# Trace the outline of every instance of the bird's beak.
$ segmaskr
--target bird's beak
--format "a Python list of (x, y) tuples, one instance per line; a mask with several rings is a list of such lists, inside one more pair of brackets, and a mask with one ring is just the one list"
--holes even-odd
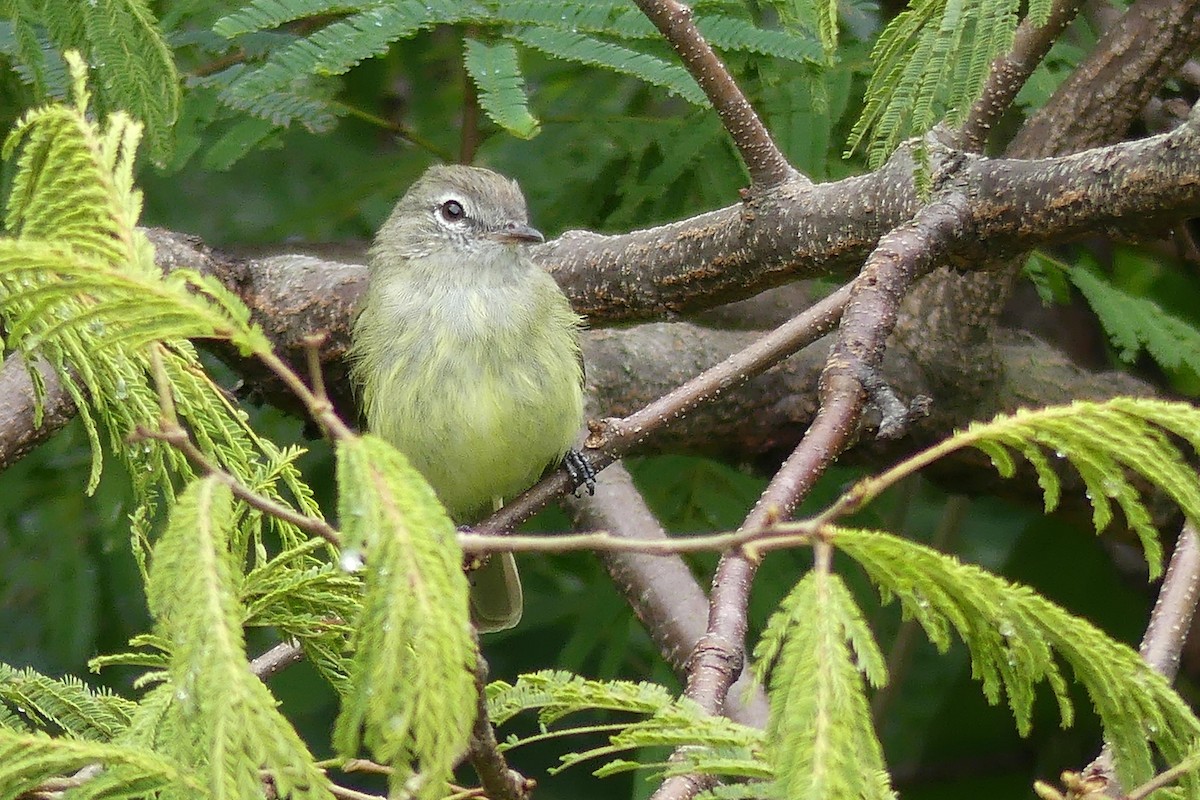
[(494, 239), (506, 243), (544, 243), (544, 237), (542, 233), (527, 224), (511, 222), (491, 234)]

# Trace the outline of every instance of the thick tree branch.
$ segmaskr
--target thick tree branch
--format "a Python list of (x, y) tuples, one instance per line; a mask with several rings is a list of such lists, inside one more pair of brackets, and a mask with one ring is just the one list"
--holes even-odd
[(692, 9), (684, 3), (673, 0), (634, 0), (639, 7), (665, 37), (711, 102), (746, 164), (755, 191), (773, 188), (789, 181), (808, 183), (788, 162), (723, 63), (700, 33), (694, 22)]
[(1045, 107), (1025, 124), (1008, 149), (1011, 155), (1029, 158), (1077, 151), (1106, 144), (1121, 137), (1141, 112), (1146, 103), (1195, 51), (1200, 44), (1200, 3), (1196, 0), (1138, 0), (1102, 37), (1088, 57), (1057, 90)]
[(34, 364), (44, 388), (44, 401), (41, 421), (38, 421), (36, 392), (26, 361), (20, 354), (11, 354), (0, 366), (0, 471), (6, 469), (73, 418), (77, 411), (75, 403), (49, 364), (40, 360)]
[[(910, 161), (902, 151), (876, 173), (812, 187), (789, 183), (739, 205), (650, 229), (612, 237), (575, 231), (534, 249), (535, 258), (554, 271), (578, 310), (596, 323), (668, 318), (744, 298), (785, 282), (857, 269), (884, 233), (911, 218), (918, 208)], [(971, 203), (973, 233), (951, 256), (956, 268), (986, 269), (1000, 258), (1104, 229), (1134, 235), (1200, 213), (1200, 120), (1193, 120), (1167, 134), (1056, 159), (1032, 161), (973, 158), (960, 175)]]

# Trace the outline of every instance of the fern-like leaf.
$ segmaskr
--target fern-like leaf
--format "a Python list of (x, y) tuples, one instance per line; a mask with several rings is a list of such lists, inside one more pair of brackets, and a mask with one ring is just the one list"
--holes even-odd
[(1055, 458), (1074, 466), (1085, 484), (1097, 531), (1101, 531), (1112, 521), (1114, 500), (1143, 544), (1152, 578), (1161, 574), (1162, 553), (1158, 535), (1139, 492), (1126, 475), (1132, 471), (1170, 496), (1191, 520), (1200, 520), (1200, 480), (1180, 451), (1164, 433), (1174, 434), (1189, 442), (1193, 449), (1200, 451), (1200, 410), (1190, 405), (1150, 399), (1117, 398), (1103, 403), (1081, 402), (1066, 406), (1020, 411), (983, 423), (974, 423), (936, 449), (944, 451), (970, 445), (987, 453), (1000, 473), (1008, 478), (1015, 469), (1009, 450), (1016, 450), (1030, 461), (1044, 490), (1047, 512), (1056, 506), (1060, 492), (1058, 477), (1043, 451), (1053, 453)]
[(491, 0), (488, 4), (492, 18), (509, 26), (534, 26), (605, 35), (624, 40), (653, 39), (660, 36), (656, 28), (641, 11), (624, 0), (506, 0)]
[(1070, 279), (1079, 289), (1098, 318), (1123, 362), (1132, 363), (1143, 350), (1166, 370), (1177, 370), (1185, 366), (1200, 376), (1200, 331), (1182, 319), (1169, 313), (1152, 300), (1132, 295), (1119, 289), (1086, 268), (1071, 268), (1068, 273)]
[[(164, 758), (140, 748), (63, 738), (54, 738), (38, 733), (20, 733), (0, 728), (0, 798), (16, 798), (34, 791), (49, 779), (69, 776), (94, 763), (105, 766), (105, 775), (98, 778), (109, 791), (103, 796), (113, 798), (145, 796), (160, 790), (173, 790), (177, 796), (206, 797), (205, 788), (191, 779), (179, 766)], [(90, 790), (85, 786), (74, 790), (73, 796), (96, 797), (95, 786)]]
[(727, 51), (756, 53), (797, 62), (820, 63), (823, 57), (822, 44), (812, 38), (801, 36), (789, 31), (766, 29), (755, 26), (750, 21), (722, 15), (702, 15), (697, 20), (697, 27), (708, 42), (715, 48)]
[(494, 122), (519, 138), (530, 139), (538, 134), (540, 127), (538, 122), (529, 111), (515, 46), (510, 42), (498, 42), (492, 45), (468, 37), (465, 41), (465, 66), (477, 88), (480, 106)]
[[(907, 618), (915, 619), (939, 648), (945, 650), (951, 630), (968, 646), (973, 671), (989, 701), (996, 704), (1005, 693), (1022, 735), (1029, 731), (1035, 686), (1047, 682), (1057, 701), (1064, 726), (1074, 719), (1066, 678), (1060, 670), (1055, 655), (1070, 666), (1075, 680), (1086, 690), (1104, 727), (1106, 741), (1112, 745), (1119, 779), (1126, 786), (1138, 786), (1155, 774), (1154, 748), (1170, 764), (1183, 760), (1200, 734), (1200, 722), (1164, 679), (1149, 668), (1132, 649), (1113, 640), (1086, 620), (1073, 616), (1026, 587), (1014, 585), (975, 566), (967, 565), (922, 545), (882, 532), (842, 529), (831, 531), (833, 545), (862, 565), (885, 600), (898, 599)], [(1200, 779), (1190, 775), (1184, 782), (1189, 797), (1200, 791)]]
[(635, 77), (650, 84), (661, 87), (700, 107), (706, 107), (710, 105), (705, 95), (686, 70), (652, 55), (581, 33), (551, 28), (532, 27), (512, 32), (511, 37), (528, 47), (558, 58), (607, 69)]
[[(339, 75), (364, 60), (386, 52), (391, 43), (434, 25), (458, 22), (469, 14), (473, 4), (447, 0), (399, 0), (399, 2), (370, 4), (304, 38), (273, 52), (263, 65), (245, 73), (232, 83), (222, 96), (230, 104), (282, 124), (295, 118), (283, 104), (274, 104), (269, 110), (263, 107), (263, 97), (286, 97), (290, 86), (310, 75)], [(293, 95), (297, 102), (302, 96)]]
[(163, 163), (169, 153), (172, 139), (171, 134), (179, 109), (180, 99), (179, 79), (170, 49), (159, 31), (154, 18), (144, 0), (91, 0), (77, 5), (84, 14), (91, 61), (106, 78), (99, 83), (104, 110), (125, 109), (145, 124), (152, 157)]
[(213, 26), (213, 31), (223, 37), (230, 38), (261, 30), (269, 30), (290, 22), (308, 17), (332, 15), (347, 13), (359, 7), (363, 3), (349, 3), (336, 0), (254, 0), (246, 6), (217, 20)]
[[(881, 34), (871, 55), (874, 68), (866, 93), (866, 104), (851, 132), (847, 148), (847, 156), (866, 143), (869, 165), (875, 169), (895, 150), (901, 140), (924, 133), (943, 116), (951, 126), (962, 123), (972, 102), (980, 95), (990, 62), (1011, 47), (1021, 4), (1015, 0), (984, 0), (978, 3), (961, 0), (915, 0), (908, 9), (895, 17)], [(1030, 9), (1027, 17), (1035, 25), (1044, 24), (1046, 3)]]
[(475, 646), (468, 614), (468, 586), (453, 525), (428, 484), (397, 450), (374, 436), (341, 441), (338, 450), (339, 515), (348, 553), (365, 553), (367, 567), (362, 612), (355, 624), (351, 687), (335, 725), (334, 742), (339, 752), (350, 758), (364, 742), (378, 760), (395, 768), (390, 780), (394, 792), (403, 788), (418, 798), (440, 797), (451, 771), (466, 748), (476, 711), (474, 678)]
[[(652, 769), (663, 775), (701, 772), (712, 775), (768, 780), (773, 775), (761, 756), (762, 731), (708, 714), (688, 698), (678, 698), (661, 685), (645, 682), (591, 680), (568, 672), (547, 670), (521, 676), (514, 686), (498, 680), (488, 686), (489, 717), (499, 726), (522, 712), (536, 710), (541, 730), (560, 722), (569, 715), (587, 711), (630, 713), (646, 717), (630, 722), (619, 722), (599, 728), (613, 730), (607, 745), (565, 756), (554, 773), (592, 759), (662, 747), (681, 748), (679, 758), (669, 763), (651, 763), (615, 758), (604, 763), (592, 773), (600, 777), (638, 769)], [(578, 731), (570, 725), (556, 728), (552, 735), (567, 736)], [(510, 737), (507, 747), (518, 747), (527, 740)], [(599, 729), (589, 722), (584, 731), (594, 733)], [(536, 740), (550, 734), (544, 733), (531, 738)]]
[[(296, 498), (308, 497), (305, 513), (318, 513), (292, 462), (277, 459), (274, 447), (256, 436), (245, 417), (205, 373), (187, 337), (223, 337), (245, 352), (267, 352), (271, 347), (239, 299), (212, 278), (182, 271), (164, 276), (156, 265), (151, 245), (137, 225), (142, 203), (133, 175), (139, 126), (120, 113), (99, 124), (89, 119), (86, 69), (77, 54), (67, 53), (73, 80), (73, 104), (43, 107), (27, 114), (7, 139), (3, 153), (17, 162), (4, 215), (10, 237), (0, 239), (0, 316), (11, 348), (49, 361), (78, 406), (94, 453), (89, 492), (98, 482), (101, 463), (100, 425), (107, 429), (111, 451), (127, 464), (140, 505), (134, 512), (135, 555), (143, 564), (147, 525), (159, 501), (174, 497), (173, 475), (191, 476), (192, 468), (177, 450), (160, 442), (129, 443), (128, 436), (140, 426), (156, 427), (161, 413), (149, 347), (156, 349), (179, 415), (205, 453), (261, 493), (278, 500), (283, 486)], [(271, 523), (287, 547), (304, 538), (291, 525)], [(252, 519), (237, 543), (243, 550), (256, 527)]]
[(29, 669), (17, 670), (0, 663), (0, 700), (9, 705), (39, 727), (52, 726), (73, 737), (101, 741), (111, 740), (128, 726), (134, 703), (104, 690), (92, 690), (76, 678), (53, 679)]
[(171, 642), (170, 675), (175, 691), (177, 710), (198, 752), (207, 753), (205, 763), (194, 765), (207, 770), (205, 782), (216, 797), (256, 797), (262, 792), (260, 769), (269, 771), (281, 795), (296, 798), (331, 798), (326, 779), (297, 733), (277, 709), (271, 693), (249, 670), (241, 624), (243, 613), (237, 601), (236, 570), (227, 547), (235, 516), (231, 490), (212, 477), (193, 481), (174, 508), (166, 531), (154, 551), (146, 594), (159, 631)]
[(179, 78), (172, 55), (145, 0), (95, 0), (87, 2), (22, 2), (15, 16), (15, 55), (36, 88), (52, 97), (61, 98), (60, 91), (68, 86), (57, 51), (82, 50), (97, 78), (97, 105), (102, 113), (125, 111), (146, 125), (151, 156), (160, 163), (165, 162), (173, 143), (173, 129), (180, 107)]
[(877, 687), (887, 681), (883, 658), (855, 602), (839, 577), (824, 570), (813, 570), (792, 590), (770, 621), (754, 654), (761, 677), (769, 676), (771, 711), (766, 733), (766, 755), (775, 772), (774, 793), (780, 797), (826, 797), (893, 798), (880, 745), (872, 726), (862, 678)]

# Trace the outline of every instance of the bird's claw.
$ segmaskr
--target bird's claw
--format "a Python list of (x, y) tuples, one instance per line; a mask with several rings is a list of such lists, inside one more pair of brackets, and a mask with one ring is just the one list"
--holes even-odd
[(577, 495), (580, 488), (586, 487), (590, 496), (595, 495), (595, 483), (596, 473), (590, 463), (579, 450), (572, 448), (564, 456), (563, 463), (573, 484), (572, 492)]

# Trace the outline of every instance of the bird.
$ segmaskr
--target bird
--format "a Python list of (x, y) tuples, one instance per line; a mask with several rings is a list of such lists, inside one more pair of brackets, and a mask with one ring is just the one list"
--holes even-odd
[[(592, 487), (590, 468), (573, 448), (583, 424), (583, 366), (579, 340), (583, 322), (553, 278), (530, 258), (529, 247), (545, 239), (529, 222), (525, 198), (516, 182), (488, 169), (461, 165), (431, 166), (404, 194), (378, 232), (369, 251), (368, 286), (351, 334), (350, 375), (360, 395), (367, 428), (399, 449), (428, 482), (451, 517), (458, 525), (474, 522), (531, 485), (569, 454), (573, 478)], [(471, 573), (471, 616), (481, 633), (506, 629), (518, 624), (524, 606), (520, 580), (512, 554), (502, 552)]]

